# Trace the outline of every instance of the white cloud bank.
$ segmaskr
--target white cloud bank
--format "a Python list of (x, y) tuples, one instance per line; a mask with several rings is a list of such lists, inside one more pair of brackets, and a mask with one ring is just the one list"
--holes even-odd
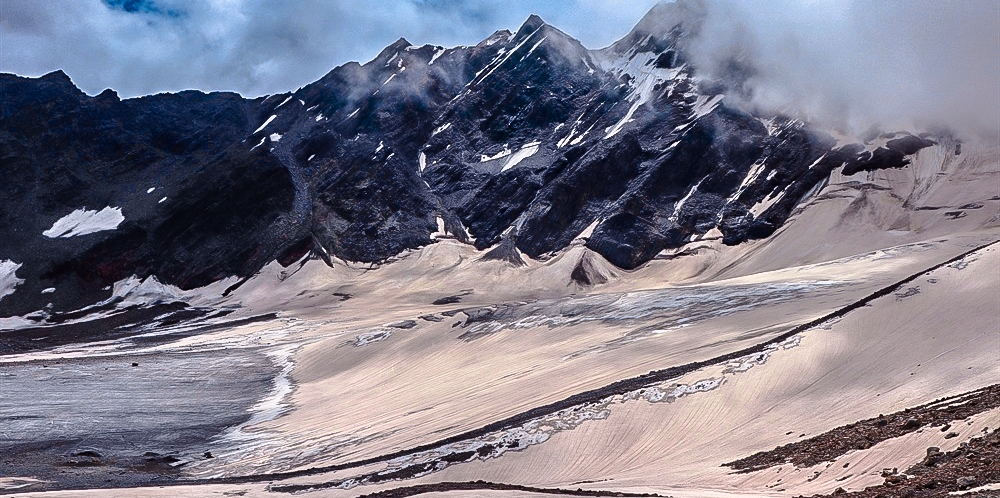
[(709, 14), (693, 50), (697, 64), (718, 74), (733, 60), (753, 72), (748, 82), (749, 102), (765, 108), (783, 110), (854, 131), (863, 131), (875, 122), (888, 128), (947, 126), (964, 132), (1000, 134), (1000, 2), (993, 0), (934, 1), (930, 0), (704, 0)]

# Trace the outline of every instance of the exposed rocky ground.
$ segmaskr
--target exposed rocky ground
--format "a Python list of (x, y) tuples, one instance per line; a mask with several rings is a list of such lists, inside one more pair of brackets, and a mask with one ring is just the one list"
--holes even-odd
[(765, 452), (759, 453), (724, 465), (746, 472), (754, 471), (788, 462), (800, 467), (809, 467), (824, 462), (833, 460), (849, 451), (867, 449), (882, 441), (909, 433), (923, 428), (927, 430), (940, 428), (940, 432), (948, 432), (953, 421), (964, 419), (972, 415), (1000, 407), (1000, 385), (993, 385), (983, 389), (950, 398), (942, 399), (923, 405), (894, 413), (860, 421), (850, 425), (839, 427), (828, 432)]
[(1000, 483), (1000, 431), (993, 429), (960, 445), (956, 450), (945, 452), (936, 447), (927, 447), (926, 456), (922, 462), (902, 471), (895, 468), (883, 471), (884, 484), (867, 488), (862, 491), (848, 493), (839, 488), (827, 496), (869, 498), (907, 498), (952, 496), (955, 491), (972, 491), (961, 495), (973, 497), (1000, 497), (1000, 490), (975, 490), (990, 484)]

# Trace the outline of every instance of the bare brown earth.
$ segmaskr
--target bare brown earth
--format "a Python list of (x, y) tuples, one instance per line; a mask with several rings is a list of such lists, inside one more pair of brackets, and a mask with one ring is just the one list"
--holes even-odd
[(809, 467), (835, 459), (850, 451), (867, 449), (880, 442), (924, 428), (940, 428), (941, 432), (949, 433), (952, 421), (965, 419), (972, 415), (1000, 407), (1000, 385), (995, 384), (985, 388), (951, 397), (937, 400), (927, 404), (886, 415), (882, 415), (840, 427), (816, 436), (724, 464), (744, 472), (750, 472), (790, 462), (798, 467)]
[(969, 491), (961, 496), (978, 497), (1000, 497), (1000, 486), (988, 486), (1000, 482), (1000, 433), (995, 429), (962, 443), (956, 450), (942, 452), (936, 447), (928, 447), (924, 460), (901, 472), (896, 469), (886, 469), (883, 473), (885, 480), (883, 484), (866, 488), (860, 491), (849, 493), (840, 488), (826, 496), (866, 498), (924, 498), (948, 496), (960, 491)]

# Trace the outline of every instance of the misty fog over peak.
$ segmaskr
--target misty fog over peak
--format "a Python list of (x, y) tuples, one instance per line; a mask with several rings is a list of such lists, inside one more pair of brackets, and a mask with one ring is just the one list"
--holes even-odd
[(992, 0), (945, 2), (930, 0), (893, 0), (874, 2), (843, 0), (702, 0), (706, 15), (695, 39), (689, 42), (689, 56), (702, 74), (721, 79), (746, 78), (730, 99), (761, 110), (783, 112), (856, 135), (875, 125), (887, 130), (910, 128), (924, 129), (945, 127), (956, 132), (992, 136), (1000, 135), (1000, 3)]

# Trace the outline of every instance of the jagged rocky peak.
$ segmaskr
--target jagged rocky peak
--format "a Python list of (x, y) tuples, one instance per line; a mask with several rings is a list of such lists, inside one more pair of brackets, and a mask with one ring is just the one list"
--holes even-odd
[[(725, 91), (700, 87), (682, 52), (705, 12), (701, 0), (684, 0), (656, 5), (627, 36), (603, 50), (594, 51), (533, 15), (515, 33), (499, 30), (476, 45), (461, 47), (415, 46), (401, 38), (364, 64), (348, 62), (296, 91), (249, 100), (231, 93), (186, 92), (120, 100), (110, 91), (88, 98), (60, 71), (35, 79), (0, 74), (3, 97), (0, 148), (4, 152), (5, 182), (0, 182), (0, 241), (0, 260), (18, 264), (16, 290), (2, 298), (0, 314), (21, 314), (45, 308), (53, 315), (108, 298), (111, 286), (122, 279), (154, 277), (187, 290), (231, 277), (249, 278), (271, 260), (289, 264), (310, 253), (325, 260), (379, 262), (440, 240), (442, 232), (484, 251), (484, 257), (516, 264), (561, 254), (586, 228), (588, 258), (573, 277), (583, 286), (600, 283), (598, 258), (627, 270), (709, 234), (731, 245), (768, 236), (783, 224), (801, 200), (840, 167), (850, 172), (902, 166), (930, 140), (891, 135), (868, 146), (843, 145), (799, 122), (775, 116), (755, 116), (727, 104)], [(46, 238), (56, 224), (92, 217), (113, 212), (125, 219), (116, 226), (71, 237)]]
[(511, 52), (520, 51), (520, 60), (524, 60), (531, 55), (535, 54), (550, 63), (569, 64), (576, 66), (587, 65), (589, 70), (595, 66), (591, 52), (582, 45), (578, 40), (556, 28), (544, 22), (539, 16), (532, 14), (525, 21), (510, 40)]
[(386, 63), (391, 59), (398, 56), (399, 52), (404, 50), (407, 48), (412, 46), (405, 38), (401, 37), (398, 40), (387, 46), (371, 61), (365, 65), (374, 65)]
[(506, 29), (496, 31), (485, 39), (480, 42), (477, 46), (489, 46), (493, 45), (497, 43), (506, 42), (510, 40), (514, 36), (510, 31)]
[(515, 40), (522, 39), (526, 36), (542, 27), (548, 25), (541, 17), (535, 14), (530, 14), (518, 29), (514, 38)]
[(114, 90), (108, 87), (95, 97), (99, 99), (120, 100), (118, 93)]
[(649, 34), (660, 37), (668, 36), (681, 37), (697, 33), (705, 19), (707, 15), (707, 7), (704, 0), (679, 0), (671, 2), (659, 2), (650, 9), (623, 40), (628, 40), (630, 35), (637, 34)]
[(57, 70), (36, 78), (30, 78), (22, 77), (11, 74), (0, 74), (0, 89), (2, 93), (0, 109), (5, 117), (26, 110), (36, 111), (40, 108), (55, 108), (70, 106), (80, 98), (85, 96), (84, 92), (77, 87), (66, 73), (61, 70)]
[(49, 82), (59, 83), (64, 84), (71, 85), (75, 87), (71, 79), (62, 69), (57, 69), (59, 70), (52, 71), (38, 78), (40, 81)]
[(700, 29), (707, 13), (707, 7), (702, 0), (680, 0), (673, 2), (661, 2), (653, 6), (627, 35), (599, 52), (603, 58), (610, 60), (623, 57), (629, 59), (640, 53), (657, 54), (656, 64), (660, 67), (674, 67), (685, 62), (684, 51), (692, 38)]

